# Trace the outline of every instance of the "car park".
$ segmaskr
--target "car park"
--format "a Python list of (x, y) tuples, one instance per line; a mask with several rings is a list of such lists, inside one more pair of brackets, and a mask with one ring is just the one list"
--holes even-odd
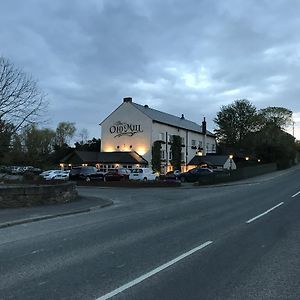
[(129, 179), (132, 180), (142, 180), (144, 181), (157, 180), (159, 179), (159, 175), (151, 169), (149, 168), (136, 168), (138, 169), (133, 169), (129, 176)]
[(69, 176), (69, 180), (83, 180), (87, 181), (96, 180), (104, 180), (104, 173), (100, 171), (95, 167), (91, 166), (86, 166), (84, 167), (75, 167), (70, 170)]
[(189, 172), (181, 173), (178, 177), (178, 179), (182, 181), (180, 182), (195, 182), (201, 178), (202, 177), (206, 176), (210, 176), (213, 174), (213, 170), (206, 168), (197, 167), (188, 171)]

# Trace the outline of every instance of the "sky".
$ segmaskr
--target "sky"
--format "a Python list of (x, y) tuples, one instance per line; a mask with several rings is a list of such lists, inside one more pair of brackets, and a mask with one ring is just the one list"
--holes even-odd
[(93, 0), (10, 0), (1, 2), (0, 17), (0, 54), (37, 79), (40, 87), (46, 94), (49, 102), (46, 126), (55, 128), (59, 121), (75, 122), (78, 130), (87, 129), (90, 137), (100, 137), (100, 122), (119, 105), (124, 97), (131, 96), (135, 102), (148, 105), (153, 108), (179, 116), (183, 113), (186, 118), (199, 123), (206, 117), (209, 129), (214, 130), (213, 120), (222, 105), (227, 105), (238, 99), (249, 99), (258, 109), (270, 106), (282, 106), (294, 111), (295, 135), (300, 140), (300, 34), (300, 1), (295, 0)]

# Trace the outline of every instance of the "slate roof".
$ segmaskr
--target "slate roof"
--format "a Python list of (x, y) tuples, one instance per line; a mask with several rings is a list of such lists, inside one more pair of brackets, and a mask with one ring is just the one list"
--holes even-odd
[[(202, 126), (192, 121), (179, 117), (163, 112), (153, 109), (148, 106), (144, 106), (133, 102), (131, 104), (143, 113), (153, 120), (164, 124), (171, 125), (175, 127), (180, 127), (180, 128), (202, 133)], [(214, 137), (215, 135), (207, 130), (207, 135), (213, 136)]]
[(211, 155), (206, 156), (194, 156), (192, 160), (187, 164), (190, 165), (194, 165), (207, 164), (213, 166), (222, 166), (225, 164), (229, 157), (225, 155)]
[(61, 160), (61, 163), (72, 164), (80, 164), (87, 163), (87, 164), (91, 163), (95, 164), (96, 163), (106, 164), (111, 163), (136, 164), (148, 164), (147, 160), (146, 160), (135, 151), (125, 152), (99, 152), (79, 151), (75, 150)]

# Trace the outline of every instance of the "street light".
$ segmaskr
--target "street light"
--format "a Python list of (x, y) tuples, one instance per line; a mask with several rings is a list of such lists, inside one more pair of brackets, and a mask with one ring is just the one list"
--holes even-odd
[(245, 160), (248, 161), (249, 161), (249, 157), (245, 157)]
[(233, 155), (229, 155), (230, 161), (230, 172), (232, 169), (232, 163)]

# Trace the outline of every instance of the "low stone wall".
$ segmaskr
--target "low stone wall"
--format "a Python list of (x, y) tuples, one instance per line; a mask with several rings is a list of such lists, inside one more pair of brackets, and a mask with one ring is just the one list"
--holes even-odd
[(65, 184), (51, 185), (4, 185), (0, 186), (0, 208), (26, 207), (33, 206), (49, 204), (61, 203), (65, 203), (70, 202), (76, 200), (77, 196), (77, 191), (75, 183), (63, 183)]

